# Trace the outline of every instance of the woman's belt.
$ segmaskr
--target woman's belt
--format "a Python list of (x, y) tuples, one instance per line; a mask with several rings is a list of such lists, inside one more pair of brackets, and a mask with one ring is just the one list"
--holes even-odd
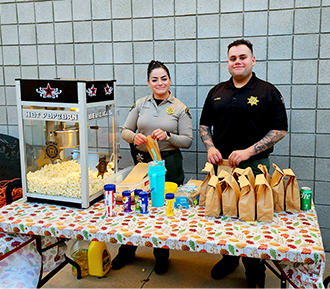
[(179, 150), (181, 149), (174, 149), (176, 150), (163, 151), (161, 152), (161, 156), (164, 157), (166, 157), (174, 154), (181, 151)]

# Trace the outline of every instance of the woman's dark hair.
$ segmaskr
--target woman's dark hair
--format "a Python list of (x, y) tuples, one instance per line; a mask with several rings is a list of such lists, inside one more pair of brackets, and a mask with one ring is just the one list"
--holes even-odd
[(253, 56), (253, 46), (251, 42), (247, 40), (243, 39), (239, 39), (237, 40), (236, 40), (228, 45), (228, 49), (227, 52), (229, 52), (230, 48), (234, 46), (245, 45), (249, 48)]
[(161, 68), (165, 70), (169, 78), (170, 78), (170, 74), (168, 69), (165, 65), (165, 64), (159, 61), (152, 60), (152, 62), (151, 60), (148, 66), (147, 75), (147, 80), (149, 80), (150, 75), (153, 70), (159, 68)]

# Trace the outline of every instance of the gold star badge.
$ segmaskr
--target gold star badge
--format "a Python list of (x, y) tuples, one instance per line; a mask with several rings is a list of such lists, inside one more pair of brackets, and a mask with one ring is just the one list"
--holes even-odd
[(248, 98), (248, 104), (252, 105), (250, 106), (257, 105), (259, 101), (257, 98), (258, 97), (250, 96), (250, 98)]
[(167, 114), (169, 114), (170, 115), (174, 113), (174, 109), (171, 107), (170, 107), (166, 110)]
[(48, 159), (50, 159), (53, 164), (56, 159), (60, 159), (60, 153), (62, 150), (62, 149), (58, 147), (58, 143), (56, 142), (50, 141), (46, 141), (46, 146), (42, 148), (45, 154), (45, 158)]
[(43, 151), (39, 151), (39, 157), (36, 161), (36, 162), (38, 165), (38, 169), (42, 168), (44, 165), (49, 164), (49, 159), (45, 157), (45, 152)]
[(100, 157), (99, 160), (99, 164), (95, 167), (98, 169), (98, 173), (97, 178), (100, 174), (102, 178), (103, 179), (105, 173), (108, 172), (107, 167), (107, 166), (109, 162), (110, 161), (107, 161), (105, 157)]

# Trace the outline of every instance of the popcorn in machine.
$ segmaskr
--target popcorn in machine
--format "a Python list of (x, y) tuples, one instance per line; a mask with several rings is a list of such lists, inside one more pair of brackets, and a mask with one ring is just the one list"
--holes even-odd
[(103, 187), (109, 177), (117, 171), (117, 164), (119, 148), (119, 141), (116, 123), (116, 117), (117, 113), (114, 94), (115, 86), (115, 80), (53, 80), (17, 79), (16, 84), (18, 118), (23, 196), (28, 201), (46, 202), (86, 208), (103, 197)]

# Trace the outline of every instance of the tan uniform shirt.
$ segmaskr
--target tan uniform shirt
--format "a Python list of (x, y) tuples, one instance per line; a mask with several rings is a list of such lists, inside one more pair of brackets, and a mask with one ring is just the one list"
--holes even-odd
[[(130, 111), (121, 132), (122, 138), (129, 143), (133, 143), (137, 131), (147, 136), (151, 134), (154, 130), (158, 128), (171, 133), (171, 136), (168, 140), (158, 141), (160, 151), (167, 151), (179, 148), (188, 148), (191, 146), (193, 137), (192, 132), (192, 119), (188, 107), (182, 103), (179, 99), (175, 98), (170, 91), (170, 96), (158, 106), (153, 97), (153, 94), (149, 95), (137, 100)], [(145, 145), (137, 146), (137, 148), (142, 151), (147, 152), (147, 149)]]

